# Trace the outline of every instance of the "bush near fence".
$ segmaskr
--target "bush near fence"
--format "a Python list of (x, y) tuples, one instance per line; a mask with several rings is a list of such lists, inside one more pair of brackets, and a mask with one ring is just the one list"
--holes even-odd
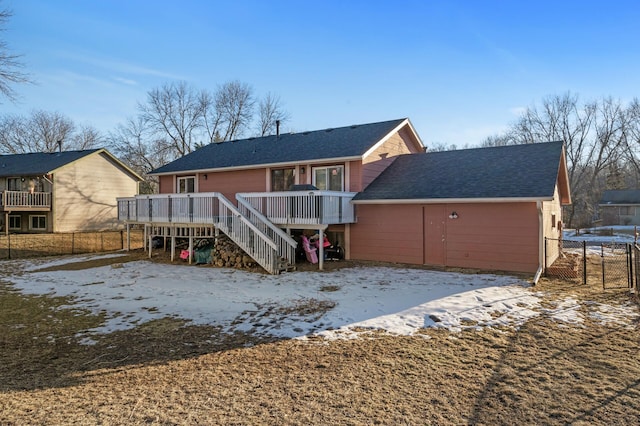
[[(106, 231), (99, 232), (54, 233), (50, 234), (18, 234), (0, 235), (0, 259), (13, 259), (59, 255), (106, 252), (127, 249), (127, 231)], [(143, 231), (135, 229), (130, 232), (131, 249), (138, 249), (143, 247)]]

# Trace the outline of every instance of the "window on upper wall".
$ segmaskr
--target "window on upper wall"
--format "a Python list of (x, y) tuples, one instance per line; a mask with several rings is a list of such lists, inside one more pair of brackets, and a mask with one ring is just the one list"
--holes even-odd
[(30, 230), (45, 230), (47, 229), (46, 224), (46, 216), (42, 215), (30, 215), (29, 218)]
[(12, 191), (22, 191), (23, 187), (22, 182), (23, 184), (24, 179), (20, 178), (8, 178), (7, 181), (7, 190)]
[(284, 191), (288, 190), (295, 182), (295, 176), (294, 169), (271, 169), (271, 191)]
[(177, 193), (195, 193), (195, 176), (187, 176), (183, 177), (177, 177)]
[(344, 191), (344, 166), (331, 166), (329, 167), (318, 167), (313, 169), (313, 183), (317, 188), (321, 190)]

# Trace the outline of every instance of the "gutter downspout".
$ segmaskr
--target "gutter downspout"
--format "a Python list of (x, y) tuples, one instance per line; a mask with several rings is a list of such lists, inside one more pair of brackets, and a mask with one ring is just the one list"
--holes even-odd
[(539, 227), (539, 237), (538, 235), (539, 243), (539, 266), (534, 276), (533, 283), (534, 287), (538, 282), (544, 269), (544, 224), (543, 215), (542, 202), (537, 200), (536, 204), (538, 213)]

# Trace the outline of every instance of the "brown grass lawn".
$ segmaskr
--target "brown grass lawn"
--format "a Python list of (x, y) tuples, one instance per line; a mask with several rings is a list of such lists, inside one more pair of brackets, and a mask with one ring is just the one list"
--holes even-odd
[[(270, 424), (285, 425), (304, 424), (343, 425), (386, 424), (566, 424), (579, 425), (638, 424), (640, 416), (640, 350), (637, 324), (605, 326), (589, 320), (582, 326), (561, 324), (542, 315), (518, 329), (471, 331), (456, 333), (429, 329), (414, 337), (377, 336), (345, 341), (299, 340), (267, 341), (248, 335), (223, 335), (214, 327), (193, 327), (173, 319), (154, 321), (129, 331), (102, 336), (94, 346), (80, 345), (75, 334), (99, 324), (102, 318), (68, 307), (69, 300), (44, 296), (26, 296), (14, 291), (10, 285), (0, 282), (0, 425), (50, 424)], [(569, 296), (616, 305), (630, 301), (631, 297), (627, 291), (578, 286), (557, 281), (542, 281), (535, 290), (547, 292), (549, 300)]]

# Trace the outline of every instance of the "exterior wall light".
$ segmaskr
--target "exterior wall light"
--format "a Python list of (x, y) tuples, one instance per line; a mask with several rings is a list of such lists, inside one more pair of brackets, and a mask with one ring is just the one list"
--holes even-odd
[(450, 219), (457, 219), (458, 217), (458, 215), (456, 211), (452, 211), (450, 215), (449, 216)]

